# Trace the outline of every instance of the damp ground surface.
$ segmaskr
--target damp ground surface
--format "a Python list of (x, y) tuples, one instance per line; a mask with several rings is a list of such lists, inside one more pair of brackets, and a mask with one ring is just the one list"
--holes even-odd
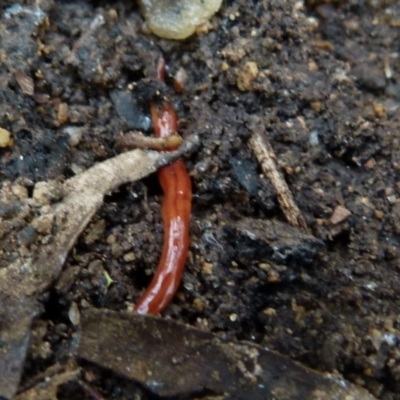
[[(149, 105), (156, 97), (167, 96), (177, 111), (181, 136), (200, 135), (201, 148), (185, 160), (193, 182), (193, 203), (190, 253), (180, 290), (162, 316), (218, 334), (221, 338), (246, 340), (274, 350), (318, 371), (337, 373), (381, 399), (400, 399), (400, 104), (399, 30), (400, 8), (396, 1), (357, 1), (303, 6), (301, 2), (285, 0), (226, 2), (202, 33), (182, 42), (162, 40), (147, 33), (136, 2), (120, 1), (41, 1), (40, 12), (5, 17), (10, 4), (3, 4), (1, 22), (10, 34), (0, 40), (0, 127), (10, 132), (12, 141), (0, 150), (0, 179), (25, 187), (30, 194), (35, 182), (65, 179), (117, 154), (113, 144), (122, 131), (137, 130), (152, 134)], [(78, 330), (71, 320), (71, 314), (93, 307), (121, 311), (136, 301), (149, 282), (161, 252), (163, 233), (161, 217), (162, 192), (155, 175), (110, 194), (70, 254), (60, 278), (40, 296), (41, 309), (32, 328), (33, 335), (20, 388), (25, 387), (52, 364), (66, 362)], [(260, 165), (247, 144), (253, 132), (264, 131), (275, 152), (278, 165), (309, 227), (311, 236), (287, 225), (272, 185), (262, 173)], [(153, 398), (149, 391), (81, 362), (88, 382), (106, 398)], [(155, 81), (155, 62), (162, 53), (168, 66), (167, 86)], [(67, 384), (59, 388), (59, 398), (82, 398), (82, 390)], [(178, 94), (173, 86), (183, 78), (183, 92)]]

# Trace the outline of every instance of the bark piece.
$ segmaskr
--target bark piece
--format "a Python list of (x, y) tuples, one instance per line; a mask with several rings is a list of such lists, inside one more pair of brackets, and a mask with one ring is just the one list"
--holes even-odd
[(247, 342), (227, 342), (212, 334), (168, 320), (147, 316), (92, 309), (84, 312), (82, 316), (82, 337), (78, 352), (80, 357), (140, 383), (158, 396), (201, 397), (207, 394), (217, 396), (222, 399), (257, 399), (326, 400), (330, 399), (341, 400), (371, 400), (375, 398), (364, 390), (342, 380), (327, 376), (304, 367), (281, 355)]

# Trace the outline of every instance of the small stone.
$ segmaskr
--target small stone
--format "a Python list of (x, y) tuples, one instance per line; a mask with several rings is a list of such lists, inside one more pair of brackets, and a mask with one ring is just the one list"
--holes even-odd
[(107, 14), (110, 20), (116, 21), (118, 18), (118, 14), (116, 10), (115, 9), (111, 9), (109, 10), (108, 10)]
[(68, 312), (68, 316), (72, 324), (75, 326), (79, 325), (80, 321), (80, 313), (77, 304), (74, 302), (72, 302)]
[(0, 129), (0, 148), (2, 147), (6, 147), (12, 145), (12, 142), (10, 133), (8, 130), (1, 128)]
[(123, 253), (123, 249), (120, 243), (119, 242), (115, 242), (111, 244), (110, 247), (112, 255), (116, 258), (121, 257)]
[(271, 265), (268, 263), (262, 263), (258, 264), (258, 267), (263, 270), (267, 272), (271, 271)]
[(18, 231), (17, 237), (20, 244), (27, 247), (32, 244), (35, 240), (37, 235), (35, 229), (31, 226), (27, 226), (19, 232)]
[(321, 102), (317, 101), (313, 102), (311, 102), (310, 105), (314, 112), (319, 113), (321, 110), (322, 106)]
[(193, 283), (187, 282), (183, 284), (184, 288), (188, 291), (193, 291), (194, 289), (194, 285), (192, 284)]
[(28, 198), (28, 190), (26, 187), (19, 184), (14, 184), (11, 189), (13, 194), (18, 198), (18, 199), (23, 200)]
[(374, 347), (377, 352), (379, 351), (383, 340), (383, 336), (382, 332), (377, 329), (373, 328), (371, 331), (369, 336), (368, 337), (371, 341)]
[(193, 301), (194, 305), (195, 305), (196, 309), (198, 312), (202, 312), (204, 309), (204, 304), (201, 299), (197, 298), (196, 297)]
[(86, 244), (90, 245), (99, 240), (102, 238), (105, 230), (106, 225), (104, 219), (101, 219), (91, 224), (88, 229), (88, 233), (84, 236), (84, 240)]
[(213, 27), (209, 20), (205, 22), (206, 23), (201, 24), (196, 27), (196, 34), (200, 36), (203, 36), (209, 33), (210, 29), (211, 31)]
[(116, 241), (116, 236), (113, 234), (109, 235), (106, 239), (106, 243), (111, 244), (115, 243)]
[(222, 56), (228, 60), (232, 63), (235, 64), (239, 63), (239, 61), (243, 59), (243, 58), (246, 54), (245, 48), (249, 45), (249, 43), (246, 39), (242, 38), (229, 43), (221, 52)]
[(213, 264), (212, 263), (204, 262), (203, 266), (203, 270), (205, 274), (210, 275), (211, 275), (213, 271), (212, 272), (213, 268)]
[(372, 158), (369, 159), (365, 162), (364, 167), (368, 169), (373, 169), (376, 165), (376, 161)]
[(135, 260), (136, 258), (135, 254), (132, 252), (128, 252), (130, 253), (126, 253), (123, 257), (124, 261), (127, 262), (131, 262)]
[(182, 68), (179, 68), (174, 77), (174, 86), (175, 90), (179, 93), (181, 93), (184, 91), (186, 80), (187, 82), (188, 76), (188, 75), (185, 69), (181, 67)]
[(276, 309), (271, 308), (267, 308), (263, 310), (263, 314), (267, 315), (265, 316), (273, 317), (277, 315), (276, 310)]
[(279, 281), (280, 277), (278, 272), (273, 270), (271, 270), (268, 274), (268, 282), (272, 283), (277, 282)]
[(340, 205), (338, 205), (334, 210), (332, 215), (330, 218), (330, 222), (333, 224), (337, 224), (343, 221), (348, 218), (351, 214), (351, 213), (349, 210), (344, 207)]
[(385, 195), (388, 196), (394, 195), (395, 191), (396, 190), (392, 187), (388, 186), (389, 187), (386, 187), (384, 191), (385, 191)]
[(386, 113), (385, 107), (381, 104), (379, 103), (375, 103), (374, 106), (374, 112), (376, 117), (380, 119), (385, 117)]
[(396, 195), (391, 195), (387, 197), (387, 200), (390, 202), (388, 203), (395, 204), (397, 200), (397, 199)]
[(370, 209), (374, 209), (374, 206), (371, 201), (368, 197), (361, 197), (360, 199), (359, 197), (361, 204), (362, 204)]
[(27, 95), (32, 96), (34, 93), (34, 83), (33, 79), (29, 76), (25, 74), (25, 72), (19, 69), (20, 70), (16, 70), (14, 74), (17, 81), (23, 93)]
[(85, 168), (75, 163), (72, 163), (71, 165), (71, 169), (74, 174), (77, 175), (81, 173), (85, 170)]
[(33, 193), (33, 198), (36, 205), (41, 206), (49, 204), (52, 201), (58, 200), (62, 195), (62, 185), (55, 181), (50, 181), (46, 182), (36, 182)]
[(63, 335), (67, 332), (68, 328), (68, 326), (67, 325), (63, 323), (60, 323), (55, 326), (55, 332), (59, 335)]
[(49, 342), (47, 341), (43, 341), (41, 345), (37, 348), (35, 349), (36, 351), (34, 352), (36, 356), (42, 358), (42, 359), (46, 359), (51, 356), (52, 352), (51, 346)]
[(49, 102), (50, 98), (51, 97), (47, 94), (41, 93), (36, 93), (32, 96), (34, 100), (34, 101), (39, 104), (45, 104)]
[(313, 72), (317, 72), (318, 70), (318, 66), (314, 61), (310, 61), (308, 65), (310, 71)]
[(313, 43), (316, 48), (327, 51), (331, 52), (334, 51), (334, 47), (332, 43), (328, 41), (320, 40), (322, 41), (317, 41)]
[(57, 119), (59, 124), (62, 125), (66, 123), (68, 119), (68, 104), (66, 103), (60, 103), (58, 107), (57, 114)]
[(63, 133), (67, 135), (68, 137), (68, 144), (72, 147), (74, 147), (78, 145), (82, 139), (84, 128), (80, 127), (70, 126), (68, 126), (63, 129)]
[(259, 72), (257, 64), (254, 62), (246, 62), (239, 72), (237, 80), (237, 86), (240, 91), (251, 91), (253, 88), (253, 83)]
[(366, 63), (360, 63), (360, 64), (352, 70), (352, 75), (356, 78), (358, 85), (367, 90), (371, 92), (378, 92), (384, 90), (387, 84), (383, 70), (376, 66)]
[(81, 307), (85, 309), (86, 309), (90, 307), (90, 303), (85, 299), (82, 299), (81, 302)]
[(39, 217), (32, 221), (31, 225), (36, 231), (42, 234), (50, 234), (51, 232), (54, 220), (54, 214), (47, 214)]
[(312, 146), (316, 146), (320, 144), (319, 135), (317, 130), (312, 130), (310, 133), (309, 141)]
[(223, 61), (221, 64), (221, 68), (223, 72), (224, 70), (224, 72), (228, 70), (229, 68), (229, 64), (227, 62)]

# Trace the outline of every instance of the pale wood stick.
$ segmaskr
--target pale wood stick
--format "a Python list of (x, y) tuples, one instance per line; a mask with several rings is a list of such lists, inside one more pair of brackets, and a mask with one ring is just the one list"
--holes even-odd
[(295, 227), (300, 227), (308, 232), (308, 228), (304, 218), (301, 213), (294, 200), (291, 192), (284, 178), (278, 169), (275, 160), (276, 157), (272, 148), (265, 134), (258, 132), (253, 132), (252, 136), (249, 141), (249, 147), (251, 148), (261, 165), (262, 170), (269, 180), (270, 180), (276, 191), (279, 204), (288, 222)]

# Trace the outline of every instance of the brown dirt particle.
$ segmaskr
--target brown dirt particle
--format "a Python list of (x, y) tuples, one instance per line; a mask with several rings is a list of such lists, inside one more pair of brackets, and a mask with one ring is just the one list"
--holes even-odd
[(347, 209), (344, 207), (340, 205), (338, 205), (334, 210), (332, 215), (330, 218), (330, 222), (333, 224), (337, 224), (343, 221), (351, 215), (351, 212)]
[(193, 300), (194, 306), (195, 304), (196, 309), (198, 312), (202, 312), (204, 309), (204, 304), (202, 300), (198, 298), (197, 298)]
[(16, 72), (15, 70), (15, 77), (23, 93), (27, 95), (32, 96), (34, 93), (34, 83), (32, 78), (27, 75), (21, 70), (17, 70)]
[(10, 136), (10, 132), (8, 130), (1, 128), (0, 129), (0, 148), (3, 147), (7, 147), (13, 144)]
[(210, 275), (212, 274), (213, 269), (213, 265), (212, 263), (204, 262), (203, 266), (203, 270), (205, 274)]
[(61, 185), (57, 182), (53, 181), (46, 182), (36, 182), (33, 193), (33, 198), (36, 205), (40, 206), (48, 204), (53, 200), (57, 200), (61, 197), (62, 193), (62, 189)]
[(365, 168), (369, 169), (373, 169), (376, 165), (376, 163), (374, 159), (373, 158), (369, 158), (371, 159), (368, 159), (364, 165)]
[(382, 104), (378, 103), (375, 103), (374, 106), (374, 112), (376, 117), (380, 119), (384, 118), (386, 114), (386, 112), (385, 108)]
[(33, 221), (32, 222), (32, 227), (38, 232), (44, 234), (50, 234), (53, 224), (54, 218), (54, 214), (46, 214), (48, 215), (43, 215), (37, 218)]
[(240, 69), (237, 80), (237, 86), (240, 91), (249, 91), (253, 90), (253, 83), (256, 78), (257, 77), (259, 72), (257, 64), (254, 62), (250, 62), (250, 61), (245, 63), (243, 67)]
[(135, 260), (136, 258), (135, 254), (132, 252), (130, 252), (126, 254), (123, 257), (124, 261), (127, 262), (131, 262)]
[(62, 125), (66, 123), (68, 119), (68, 105), (65, 103), (60, 103), (58, 107), (57, 115), (57, 119), (59, 124)]
[(174, 86), (175, 90), (179, 93), (183, 93), (185, 86), (185, 84), (188, 78), (188, 75), (185, 69), (181, 67), (182, 68), (179, 68), (174, 77)]
[(271, 317), (275, 317), (277, 314), (276, 309), (272, 308), (267, 308), (263, 310), (263, 314), (265, 314), (267, 316)]

